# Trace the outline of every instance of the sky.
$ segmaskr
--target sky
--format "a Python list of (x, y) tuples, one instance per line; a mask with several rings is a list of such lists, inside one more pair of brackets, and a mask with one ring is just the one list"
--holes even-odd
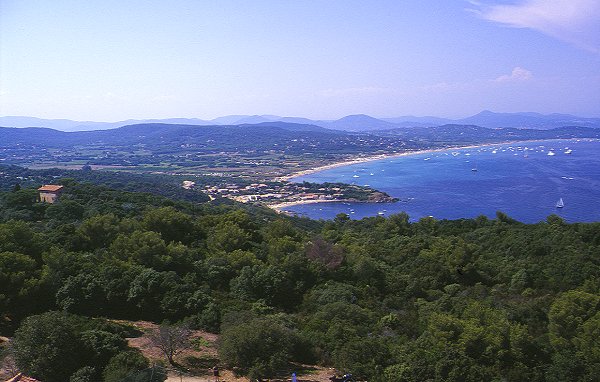
[(210, 119), (231, 114), (295, 116), (316, 119), (335, 119), (351, 114), (366, 114), (376, 117), (394, 117), (406, 115), (461, 118), (486, 110), (509, 112), (567, 113), (587, 117), (600, 117), (600, 0), (369, 0), (211, 0), (105, 0), (101, 1), (59, 0), (0, 0), (0, 115), (103, 121), (177, 117)]

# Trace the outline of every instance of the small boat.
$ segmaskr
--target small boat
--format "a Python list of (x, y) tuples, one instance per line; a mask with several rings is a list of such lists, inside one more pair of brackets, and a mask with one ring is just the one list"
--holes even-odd
[(568, 149), (563, 153), (567, 154), (571, 154), (572, 152), (572, 150), (570, 149)]
[(549, 156), (553, 156), (556, 154), (552, 151), (548, 151), (547, 155)]
[(354, 178), (359, 178), (359, 175), (353, 175)]
[(380, 211), (379, 213), (378, 211), (378, 215), (381, 216), (385, 215), (385, 213)]
[(562, 198), (560, 198), (556, 204), (556, 208), (562, 208), (564, 207), (564, 203)]

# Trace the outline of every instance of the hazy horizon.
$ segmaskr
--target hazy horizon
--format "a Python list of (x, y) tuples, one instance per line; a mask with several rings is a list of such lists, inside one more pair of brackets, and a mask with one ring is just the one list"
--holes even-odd
[[(159, 121), (178, 120), (196, 120), (204, 122), (214, 122), (219, 125), (225, 125), (229, 123), (222, 121), (237, 118), (241, 120), (256, 117), (275, 122), (281, 122), (287, 118), (292, 119), (296, 118), (301, 119), (305, 119), (311, 122), (334, 122), (349, 117), (354, 117), (365, 116), (383, 121), (388, 119), (403, 118), (409, 122), (410, 118), (415, 118), (415, 122), (421, 119), (434, 119), (447, 120), (448, 123), (457, 122), (489, 113), (499, 116), (504, 115), (511, 115), (515, 116), (519, 115), (538, 114), (545, 117), (556, 115), (568, 115), (561, 113), (552, 113), (546, 114), (533, 111), (526, 111), (510, 113), (499, 113), (492, 110), (483, 110), (477, 113), (456, 118), (446, 117), (434, 115), (409, 115), (383, 116), (376, 116), (365, 114), (352, 114), (344, 115), (334, 119), (313, 119), (300, 116), (292, 116), (268, 114), (234, 114), (222, 115), (215, 118), (181, 117), (176, 116), (160, 118), (130, 118), (115, 120), (77, 120), (69, 118), (44, 118), (35, 116), (15, 115), (0, 115), (0, 118), (9, 118), (38, 119), (44, 121), (65, 121), (77, 123), (108, 123), (106, 124), (125, 122)], [(584, 115), (574, 115), (570, 114), (570, 116), (581, 118), (598, 118), (593, 116), (589, 117)], [(232, 123), (238, 123), (237, 120)], [(16, 126), (20, 128), (25, 126)], [(254, 123), (252, 122), (243, 122), (246, 123)]]
[(0, 115), (83, 121), (119, 121), (135, 119), (197, 118), (207, 120), (229, 115), (273, 115), (333, 120), (349, 115), (366, 114), (380, 119), (411, 115), (460, 119), (488, 110), (500, 113), (528, 112), (570, 114), (585, 117), (600, 117), (600, 1), (584, 0), (396, 1), (361, 2), (357, 1), (254, 2), (181, 0), (167, 3), (134, 0), (126, 2), (111, 0), (99, 3), (68, 1), (1, 1), (0, 5)]

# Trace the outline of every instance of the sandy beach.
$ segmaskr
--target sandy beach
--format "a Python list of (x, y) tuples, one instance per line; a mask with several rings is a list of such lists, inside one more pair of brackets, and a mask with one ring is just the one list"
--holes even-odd
[(508, 142), (490, 143), (455, 147), (451, 146), (442, 148), (432, 149), (413, 151), (409, 151), (401, 153), (387, 154), (382, 154), (370, 156), (344, 161), (334, 163), (300, 171), (292, 173), (292, 174), (277, 178), (277, 180), (284, 181), (288, 181), (296, 177), (307, 175), (335, 168), (351, 165), (386, 159), (406, 156), (424, 154), (447, 151), (448, 150), (454, 150), (469, 149), (494, 145), (511, 144), (518, 142), (525, 142), (523, 141), (510, 141)]
[[(284, 181), (289, 181), (296, 177), (307, 175), (330, 169), (351, 165), (399, 157), (440, 152), (451, 150), (471, 149), (489, 146), (514, 144), (528, 141), (519, 140), (517, 141), (508, 141), (504, 142), (480, 144), (463, 146), (452, 146), (441, 148), (413, 151), (409, 151), (401, 153), (375, 155), (344, 161), (334, 163), (296, 172), (286, 176), (277, 178), (277, 180)], [(285, 208), (293, 206), (316, 203), (331, 202), (354, 202), (346, 200), (335, 200), (327, 199), (325, 200), (317, 199), (315, 200), (301, 200), (268, 205), (267, 206), (280, 213), (285, 213)]]

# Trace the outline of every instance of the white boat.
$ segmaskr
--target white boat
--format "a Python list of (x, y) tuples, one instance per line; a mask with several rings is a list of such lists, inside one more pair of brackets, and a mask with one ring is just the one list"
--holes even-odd
[(556, 154), (552, 151), (548, 151), (547, 155), (549, 156), (553, 156)]
[(562, 198), (560, 198), (558, 202), (556, 204), (556, 208), (562, 208), (564, 207), (564, 203)]
[(354, 178), (359, 178), (359, 175), (353, 175)]
[(568, 149), (563, 153), (567, 154), (571, 154), (572, 152), (572, 150), (570, 149)]

